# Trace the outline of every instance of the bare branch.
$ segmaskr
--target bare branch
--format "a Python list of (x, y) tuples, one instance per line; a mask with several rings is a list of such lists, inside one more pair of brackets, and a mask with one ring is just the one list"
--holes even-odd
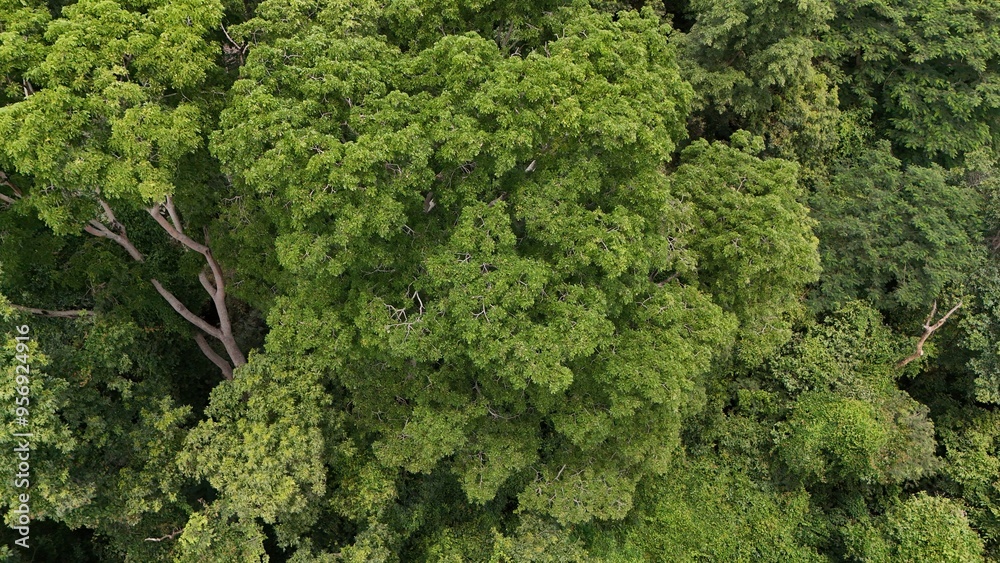
[[(224, 276), (221, 267), (212, 254), (210, 250), (206, 248), (204, 255), (214, 277), (213, 284), (216, 289), (212, 296), (216, 303), (224, 307), (225, 291)], [(226, 314), (227, 320), (225, 321), (228, 325), (228, 314)]]
[(170, 236), (192, 250), (204, 254), (210, 250), (206, 246), (195, 241), (177, 229), (166, 219), (161, 212), (165, 207), (161, 204), (157, 204), (147, 209), (149, 213), (161, 226)]
[(194, 338), (200, 349), (207, 358), (220, 368), (225, 379), (229, 380), (233, 380), (233, 368), (229, 363), (212, 349), (204, 337), (202, 333), (196, 333)]
[(505, 200), (507, 197), (507, 192), (502, 192), (498, 197), (489, 202), (488, 207), (492, 207), (499, 202)]
[(216, 288), (214, 286), (208, 278), (207, 274), (202, 270), (199, 274), (199, 280), (206, 291), (210, 295), (214, 296), (216, 292)]
[(108, 203), (102, 199), (98, 199), (99, 202), (106, 216), (111, 224), (111, 228), (118, 230), (124, 235), (127, 236), (127, 234), (124, 225), (118, 221), (113, 211)]
[(242, 65), (245, 60), (245, 55), (250, 45), (248, 43), (244, 45), (239, 45), (230, 35), (226, 29), (224, 25), (221, 26), (225, 36), (234, 49), (239, 53), (240, 64)]
[(915, 352), (897, 364), (897, 368), (905, 367), (909, 363), (919, 358), (924, 354), (923, 347), (930, 336), (945, 323), (950, 316), (962, 306), (962, 301), (960, 301), (940, 319), (933, 324), (931, 322), (937, 311), (937, 304), (936, 300), (933, 304), (931, 312), (928, 316), (923, 326), (924, 332), (917, 342)]
[(10, 305), (16, 310), (40, 316), (56, 318), (69, 318), (92, 317), (96, 314), (92, 311), (84, 309), (76, 310), (49, 310), (29, 307), (13, 304)]
[(166, 198), (166, 202), (165, 206), (168, 212), (170, 218), (178, 232), (183, 233), (183, 226), (180, 219), (173, 202), (172, 196), (168, 195)]
[(145, 541), (154, 542), (161, 542), (165, 540), (170, 540), (174, 539), (178, 535), (184, 530), (180, 529), (175, 531), (170, 534), (163, 536), (159, 538), (145, 538)]
[[(212, 350), (200, 333), (195, 336), (196, 342), (208, 358), (220, 368), (227, 379), (233, 379), (233, 366), (238, 367), (247, 362), (235, 339), (225, 300), (224, 276), (221, 267), (212, 255), (210, 248), (193, 240), (184, 233), (181, 221), (171, 197), (167, 196), (165, 204), (157, 204), (147, 210), (167, 233), (186, 247), (204, 255), (215, 281), (210, 280), (204, 271), (199, 274), (199, 280), (212, 299), (220, 320), (220, 328), (216, 328), (192, 312), (157, 280), (152, 278), (151, 283), (172, 308), (190, 323), (205, 333), (221, 341), (232, 361), (232, 365)], [(119, 223), (110, 205), (105, 200), (98, 198), (106, 219), (111, 223), (111, 228), (96, 219), (90, 220), (83, 230), (91, 235), (111, 240), (123, 247), (134, 260), (143, 263), (144, 257), (128, 238), (123, 224)], [(54, 311), (13, 305), (15, 309), (43, 316), (66, 318), (92, 316), (93, 312), (84, 310), (64, 311)], [(6, 175), (0, 170), (0, 185), (7, 185), (13, 190), (17, 198), (21, 198), (21, 191), (9, 181)], [(12, 204), (16, 199), (0, 192), (0, 201)], [(170, 222), (163, 214), (163, 210), (170, 216)]]
[(4, 185), (10, 188), (18, 199), (23, 197), (23, 193), (21, 189), (10, 181), (9, 176), (4, 172), (0, 170), (0, 185)]
[(222, 340), (222, 335), (219, 329), (212, 326), (204, 320), (194, 314), (175, 296), (163, 287), (161, 283), (156, 279), (152, 279), (151, 282), (157, 290), (172, 307), (177, 312), (189, 322), (208, 334), (218, 339)]
[(92, 235), (112, 240), (124, 248), (135, 261), (144, 262), (144, 257), (126, 236), (115, 233), (102, 223), (96, 220), (91, 220), (84, 230)]
[(225, 299), (225, 286), (221, 268), (209, 251), (205, 255), (214, 274), (216, 291), (212, 297), (218, 314), (221, 334), (220, 339), (223, 343), (235, 367), (238, 367), (246, 363), (245, 357), (239, 348), (233, 335), (231, 323)]
[[(212, 327), (212, 330), (205, 330), (202, 325), (210, 326), (200, 318), (191, 314), (191, 318), (185, 316), (188, 320), (223, 343), (234, 367), (238, 367), (246, 363), (245, 357), (239, 348), (233, 335), (226, 299), (224, 272), (208, 246), (197, 242), (182, 231), (180, 219), (171, 197), (166, 197), (166, 204), (157, 204), (147, 210), (157, 223), (173, 238), (188, 248), (203, 255), (212, 273), (211, 281), (204, 272), (199, 274), (199, 280), (212, 299), (218, 315), (220, 328)], [(170, 222), (163, 214), (164, 209), (170, 217)], [(179, 312), (181, 312), (172, 301), (171, 305)], [(175, 298), (176, 305), (184, 306)], [(192, 318), (201, 322), (197, 323)]]

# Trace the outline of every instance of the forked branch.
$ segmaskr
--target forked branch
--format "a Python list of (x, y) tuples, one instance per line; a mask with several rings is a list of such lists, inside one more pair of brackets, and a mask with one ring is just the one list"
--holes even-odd
[[(199, 275), (199, 281), (210, 296), (219, 318), (219, 328), (215, 333), (205, 330), (207, 334), (214, 336), (222, 342), (234, 368), (246, 363), (245, 357), (239, 348), (233, 335), (231, 322), (225, 298), (225, 278), (221, 267), (206, 244), (199, 243), (185, 233), (171, 196), (167, 196), (164, 203), (156, 204), (146, 210), (170, 236), (189, 249), (202, 254), (212, 275), (211, 281), (203, 270)], [(181, 311), (175, 305), (175, 310)], [(163, 286), (158, 286), (158, 291)]]
[(92, 235), (112, 240), (124, 248), (133, 259), (139, 262), (143, 262), (144, 258), (140, 251), (134, 246), (128, 238), (124, 230), (114, 217), (114, 213), (110, 213), (110, 209), (105, 201), (101, 200), (101, 204), (108, 210), (109, 220), (120, 228), (120, 233), (115, 232), (96, 219), (92, 220), (85, 226), (84, 230)]
[[(156, 289), (175, 311), (202, 332), (220, 340), (223, 344), (232, 363), (224, 359), (211, 348), (201, 333), (196, 334), (195, 339), (199, 347), (209, 360), (218, 366), (226, 379), (233, 379), (233, 369), (247, 363), (235, 340), (225, 299), (225, 281), (222, 269), (207, 245), (199, 243), (185, 234), (180, 218), (171, 196), (167, 196), (165, 202), (150, 207), (147, 211), (168, 234), (187, 248), (202, 254), (212, 275), (211, 281), (204, 271), (199, 274), (199, 281), (212, 299), (220, 320), (220, 327), (215, 327), (193, 313), (173, 294), (156, 279), (150, 280)], [(130, 240), (123, 224), (118, 221), (110, 205), (104, 199), (98, 199), (108, 225), (97, 219), (90, 220), (83, 230), (91, 235), (111, 240), (123, 248), (135, 261), (144, 262), (144, 257)], [(37, 315), (61, 318), (73, 318), (93, 315), (93, 311), (81, 310), (57, 311), (13, 305), (15, 309)], [(10, 204), (23, 197), (22, 191), (10, 181), (7, 175), (0, 170), (0, 185), (12, 189), (13, 196), (0, 192), (0, 201)]]
[(963, 303), (960, 301), (942, 317), (932, 324), (932, 321), (937, 312), (937, 301), (933, 303), (932, 309), (923, 326), (924, 332), (917, 342), (915, 352), (902, 360), (897, 364), (897, 368), (902, 368), (911, 362), (919, 358), (924, 354), (923, 347), (929, 337), (947, 321), (949, 317), (961, 307)]
[[(214, 278), (211, 282), (203, 271), (199, 276), (199, 280), (212, 299), (220, 320), (220, 327), (215, 327), (191, 311), (156, 279), (150, 280), (156, 290), (176, 312), (200, 331), (195, 337), (196, 343), (209, 360), (218, 366), (226, 379), (233, 379), (233, 368), (246, 363), (245, 357), (237, 345), (232, 329), (227, 307), (225, 302), (224, 279), (222, 269), (212, 255), (209, 247), (190, 238), (184, 233), (181, 221), (172, 199), (169, 195), (164, 204), (158, 204), (148, 209), (149, 213), (168, 234), (186, 247), (203, 255)], [(124, 227), (117, 219), (110, 205), (102, 199), (98, 200), (111, 227), (95, 219), (90, 221), (85, 227), (85, 231), (95, 236), (111, 239), (125, 249), (135, 261), (144, 262), (144, 257), (130, 241)], [(201, 333), (214, 337), (223, 343), (232, 363), (219, 356), (208, 344)]]

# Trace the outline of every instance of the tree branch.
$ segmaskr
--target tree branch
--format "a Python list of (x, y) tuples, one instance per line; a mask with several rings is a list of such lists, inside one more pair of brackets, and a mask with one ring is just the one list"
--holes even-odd
[[(207, 275), (203, 272), (199, 274), (199, 280), (212, 299), (218, 315), (220, 328), (214, 332), (205, 331), (220, 340), (225, 347), (234, 367), (238, 367), (246, 363), (245, 357), (237, 344), (232, 332), (232, 327), (225, 298), (225, 278), (221, 267), (208, 246), (197, 242), (183, 232), (182, 225), (171, 197), (167, 196), (165, 204), (157, 204), (147, 209), (150, 214), (170, 236), (188, 248), (203, 255), (212, 273), (213, 280), (208, 280)], [(163, 214), (164, 209), (170, 217), (170, 222)]]
[(239, 348), (233, 335), (231, 322), (225, 300), (225, 282), (221, 268), (209, 250), (204, 254), (213, 272), (216, 291), (212, 296), (219, 318), (219, 322), (222, 336), (220, 339), (223, 343), (235, 367), (246, 364), (246, 360), (242, 352)]
[(111, 227), (121, 232), (123, 236), (127, 236), (127, 234), (124, 225), (118, 221), (113, 211), (107, 202), (102, 199), (98, 199), (99, 202), (107, 217), (111, 224)]
[(203, 269), (199, 274), (199, 280), (206, 291), (210, 295), (214, 296), (216, 292), (216, 289)]
[(76, 310), (49, 310), (29, 307), (13, 304), (11, 304), (13, 309), (40, 316), (55, 318), (69, 318), (92, 317), (96, 314), (92, 311), (84, 309)]
[(229, 380), (233, 380), (233, 368), (229, 363), (212, 349), (204, 337), (204, 335), (200, 333), (196, 333), (194, 339), (205, 356), (220, 368), (225, 379)]
[(182, 529), (174, 531), (170, 534), (163, 536), (159, 538), (145, 538), (145, 541), (154, 542), (161, 542), (165, 540), (170, 540), (174, 539), (177, 535), (181, 534), (183, 530)]
[[(84, 228), (85, 231), (92, 235), (112, 240), (124, 248), (135, 261), (144, 262), (144, 257), (126, 236), (115, 233), (98, 220), (93, 219)], [(114, 215), (112, 213), (109, 218), (113, 220)]]
[(23, 198), (23, 191), (10, 181), (9, 176), (4, 172), (0, 170), (0, 185), (4, 185), (9, 187), (13, 192), (17, 198)]
[[(244, 45), (239, 45), (230, 35), (226, 29), (224, 25), (221, 27), (227, 39), (231, 45), (233, 49), (239, 56), (239, 61), (241, 66), (244, 65), (246, 52), (250, 45), (248, 43)], [(223, 50), (226, 51), (225, 45)]]
[(172, 307), (177, 312), (189, 322), (206, 333), (218, 339), (222, 340), (222, 336), (221, 331), (217, 328), (212, 326), (203, 319), (194, 314), (175, 296), (163, 287), (161, 283), (156, 279), (152, 279), (151, 282), (157, 290)]
[(170, 218), (173, 224), (177, 231), (183, 233), (183, 226), (180, 219), (175, 207), (171, 196), (167, 194), (166, 199), (166, 208), (168, 212)]
[[(214, 277), (214, 284), (203, 271), (199, 275), (199, 280), (212, 299), (220, 319), (220, 328), (216, 328), (192, 312), (157, 280), (152, 278), (151, 283), (172, 308), (190, 323), (205, 333), (221, 341), (232, 361), (232, 365), (215, 352), (200, 333), (195, 335), (195, 339), (203, 353), (219, 367), (226, 379), (233, 379), (233, 367), (244, 365), (246, 360), (233, 335), (231, 323), (225, 301), (224, 278), (221, 267), (212, 255), (209, 247), (199, 243), (184, 234), (182, 224), (171, 197), (167, 196), (165, 204), (157, 204), (147, 210), (168, 234), (186, 247), (203, 255)], [(112, 229), (97, 219), (90, 220), (83, 230), (91, 235), (111, 240), (123, 247), (134, 260), (144, 263), (144, 257), (128, 238), (124, 225), (119, 223), (110, 205), (105, 200), (98, 198), (99, 203)], [(81, 316), (92, 316), (93, 312), (85, 310), (57, 311), (32, 308), (14, 305), (15, 309), (37, 315), (62, 318), (73, 318)], [(22, 197), (21, 191), (10, 182), (6, 174), (0, 171), (0, 185), (10, 186), (18, 199)], [(0, 201), (12, 204), (16, 199), (0, 192)], [(162, 213), (164, 209), (170, 218), (169, 222)], [(146, 538), (150, 541), (163, 541), (159, 540)]]
[(937, 311), (937, 301), (933, 303), (932, 309), (923, 326), (924, 332), (917, 342), (915, 352), (898, 363), (896, 368), (903, 368), (909, 363), (919, 358), (924, 354), (923, 347), (930, 336), (945, 323), (950, 316), (962, 306), (962, 301), (960, 301), (940, 319), (933, 324), (930, 323)]
[(164, 209), (163, 204), (157, 204), (147, 209), (149, 213), (171, 237), (180, 242), (186, 247), (199, 253), (204, 254), (209, 251), (208, 247), (195, 241), (173, 226), (162, 213)]

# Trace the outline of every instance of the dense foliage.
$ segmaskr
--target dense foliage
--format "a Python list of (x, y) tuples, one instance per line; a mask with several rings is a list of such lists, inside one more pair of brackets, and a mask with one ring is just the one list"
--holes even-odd
[[(0, 417), (10, 437), (0, 458), (3, 554), (10, 561), (743, 561), (976, 561), (1000, 557), (1000, 127), (1000, 2), (993, 0), (632, 1), (284, 0), (0, 0)], [(22, 468), (23, 433), (30, 433), (30, 487), (14, 478)], [(30, 536), (17, 528), (23, 503), (30, 506)]]

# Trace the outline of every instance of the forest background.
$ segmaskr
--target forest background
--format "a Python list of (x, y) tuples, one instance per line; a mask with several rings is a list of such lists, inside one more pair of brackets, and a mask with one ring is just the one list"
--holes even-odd
[[(16, 441), (0, 455), (0, 504), (7, 508), (2, 553), (9, 561), (749, 561), (975, 561), (1000, 557), (1000, 6), (998, 0), (694, 0), (678, 2), (427, 0), (0, 0), (0, 333), (0, 415), (8, 433), (31, 431), (30, 489), (16, 488)], [(30, 492), (30, 549), (15, 546), (18, 494)], [(14, 403), (26, 396), (27, 429)]]

